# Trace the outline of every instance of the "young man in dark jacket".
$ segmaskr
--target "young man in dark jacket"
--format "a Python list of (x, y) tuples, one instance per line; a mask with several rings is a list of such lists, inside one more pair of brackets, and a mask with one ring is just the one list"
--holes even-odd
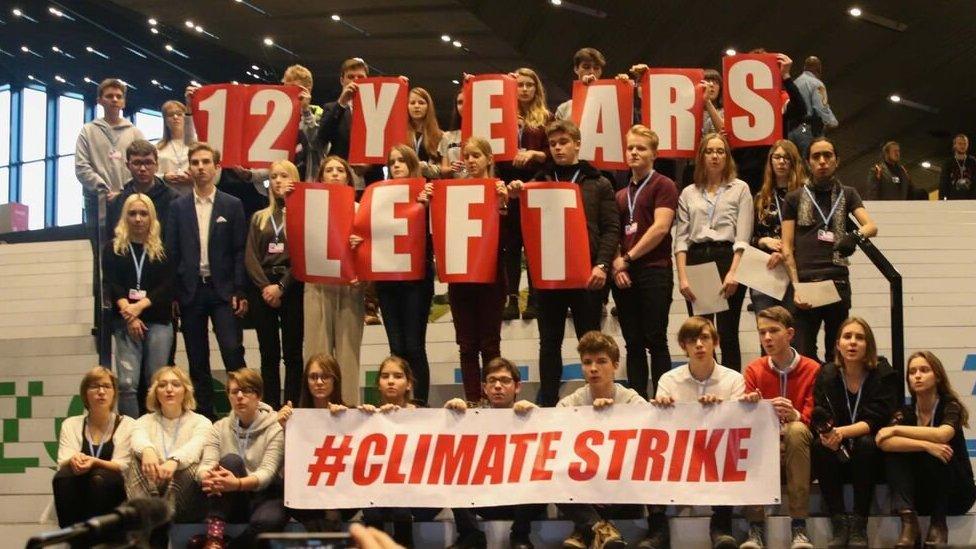
[(128, 146), (125, 151), (126, 165), (132, 177), (123, 187), (118, 196), (108, 204), (106, 220), (107, 233), (112, 234), (120, 218), (122, 207), (129, 196), (139, 193), (147, 195), (152, 201), (164, 235), (170, 203), (180, 197), (179, 193), (170, 187), (160, 178), (155, 175), (158, 164), (158, 151), (153, 144), (145, 140), (139, 139)]

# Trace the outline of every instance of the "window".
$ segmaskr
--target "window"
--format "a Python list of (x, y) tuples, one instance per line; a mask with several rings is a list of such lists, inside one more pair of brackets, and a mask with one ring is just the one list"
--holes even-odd
[(9, 202), (9, 175), (10, 151), (11, 138), (10, 131), (10, 91), (7, 89), (0, 91), (0, 205)]
[(84, 123), (84, 102), (78, 98), (61, 95), (58, 99), (58, 123), (56, 201), (57, 207), (55, 224), (60, 226), (82, 223), (83, 198), (82, 187), (75, 175), (74, 162), (74, 155), (77, 137), (81, 130)]
[[(21, 120), (22, 161), (27, 162), (44, 159), (46, 151), (46, 128), (47, 116), (46, 93), (32, 88), (23, 88), (23, 109)], [(41, 181), (43, 186), (43, 175)]]
[(141, 130), (147, 140), (155, 142), (162, 138), (164, 124), (162, 116), (160, 112), (143, 109), (135, 113), (134, 119), (135, 119), (134, 125)]
[(21, 196), (20, 203), (27, 205), (29, 217), (28, 228), (32, 230), (44, 228), (45, 224), (45, 162), (41, 160), (23, 164), (21, 171)]
[(5, 167), (0, 167), (0, 204), (4, 204), (9, 202), (9, 168)]

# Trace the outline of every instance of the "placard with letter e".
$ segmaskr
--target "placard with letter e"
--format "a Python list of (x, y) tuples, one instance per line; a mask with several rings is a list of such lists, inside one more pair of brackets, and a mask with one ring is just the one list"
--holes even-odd
[(352, 120), (350, 139), (349, 162), (355, 164), (385, 164), (389, 150), (395, 145), (405, 142), (407, 132), (408, 100), (408, 84), (404, 79), (397, 77), (374, 77), (357, 80), (358, 91), (353, 97)]
[(437, 180), (433, 182), (433, 194), (430, 203), (435, 255), (439, 279), (443, 282), (489, 283), (494, 282), (497, 275), (497, 259), (499, 240), (499, 224), (498, 199), (495, 187), (496, 179), (474, 179)]
[(286, 227), (288, 248), (293, 276), (304, 282), (331, 284), (346, 284), (356, 279), (349, 239), (352, 229), (354, 210), (354, 189), (349, 185), (318, 183), (297, 183), (294, 190), (286, 199)]
[(581, 145), (579, 158), (589, 162), (598, 169), (614, 170), (618, 169), (623, 170), (628, 168), (625, 156), (625, 135), (632, 125), (633, 114), (633, 87), (630, 81), (614, 80), (596, 80), (587, 85), (577, 80), (573, 86), (572, 119), (581, 131)]
[(380, 281), (402, 281), (423, 279), (426, 274), (426, 208), (415, 200), (423, 188), (426, 181), (422, 178), (390, 180), (374, 183), (366, 187), (353, 222), (353, 232), (364, 240), (354, 249), (354, 259), (358, 276), (361, 280)]
[(222, 166), (243, 166), (247, 168), (268, 168), (273, 161), (284, 159), (293, 160), (298, 136), (298, 125), (300, 117), (299, 95), (302, 89), (297, 86), (218, 84), (200, 87), (193, 95), (191, 102), (193, 121), (199, 140), (206, 142), (220, 153)]
[(775, 54), (744, 54), (723, 57), (723, 96), (725, 127), (730, 144), (733, 148), (771, 145), (777, 140), (782, 138), (783, 131), (782, 118), (782, 78)]
[(579, 185), (567, 182), (532, 182), (524, 185), (520, 200), (521, 226), (529, 273), (533, 286), (538, 289), (578, 289), (585, 288), (592, 272), (586, 220)]
[(489, 141), (495, 161), (512, 161), (519, 149), (518, 136), (517, 87), (515, 78), (504, 74), (484, 74), (472, 77), (465, 82), (463, 89), (462, 123), (461, 134), (463, 143), (473, 136), (483, 137)]

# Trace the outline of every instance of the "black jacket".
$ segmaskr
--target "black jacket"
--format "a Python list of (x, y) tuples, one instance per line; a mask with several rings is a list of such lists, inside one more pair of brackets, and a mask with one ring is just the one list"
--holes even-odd
[[(338, 156), (348, 161), (350, 149), (350, 139), (352, 123), (351, 109), (341, 107), (337, 102), (331, 102), (324, 105), (317, 134), (315, 138), (317, 148), (325, 154)], [(370, 165), (364, 175), (364, 180), (367, 184), (384, 179), (381, 165)]]
[[(901, 378), (885, 359), (879, 357), (878, 367), (870, 371), (862, 385), (861, 398), (856, 414), (856, 421), (865, 421), (870, 425), (872, 434), (876, 434), (881, 428), (889, 425), (893, 413), (901, 404), (902, 387)], [(830, 411), (836, 427), (852, 424), (848, 409), (846, 390), (839, 367), (831, 362), (822, 366), (814, 386), (814, 405)]]
[[(598, 170), (585, 161), (579, 161), (580, 175), (578, 179), (587, 225), (591, 265), (604, 264), (609, 268), (615, 256), (620, 238), (619, 215), (617, 208), (613, 186)], [(554, 181), (555, 164), (550, 164), (532, 179), (538, 181)]]
[[(170, 204), (180, 196), (178, 192), (167, 185), (162, 179), (155, 177), (153, 185), (146, 194), (152, 200), (164, 235)], [(108, 203), (106, 217), (106, 226), (109, 234), (112, 235), (121, 215), (122, 206), (128, 197), (137, 193), (133, 179), (126, 183), (118, 196), (112, 201)]]

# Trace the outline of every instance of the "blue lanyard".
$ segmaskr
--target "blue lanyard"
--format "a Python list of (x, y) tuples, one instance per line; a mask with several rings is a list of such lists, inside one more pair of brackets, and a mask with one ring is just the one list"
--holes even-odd
[(710, 201), (708, 198), (706, 190), (702, 189), (701, 194), (702, 198), (708, 206), (708, 215), (709, 227), (713, 229), (713, 220), (717, 209), (717, 205), (722, 195), (728, 187), (723, 185), (719, 190), (717, 190), (714, 202)]
[[(166, 432), (161, 420), (157, 416), (157, 422), (159, 426), (163, 450), (164, 460), (168, 460), (172, 454), (166, 440)], [(181, 415), (177, 420), (172, 440), (174, 451), (177, 444), (178, 436), (183, 416)]]
[[(931, 410), (931, 415), (927, 426), (934, 427), (935, 417), (936, 410), (939, 404), (940, 400), (941, 399), (937, 398)], [(918, 406), (917, 402), (915, 407), (916, 417), (916, 422), (920, 417)]]
[[(90, 455), (95, 458), (99, 458), (103, 447), (107, 439), (108, 431), (112, 424), (113, 423), (114, 413), (111, 413), (105, 429), (102, 434), (101, 440), (97, 447), (95, 447), (91, 439), (89, 428), (89, 435), (86, 436), (86, 440), (88, 444)], [(88, 424), (88, 418), (86, 418), (85, 423)]]
[(628, 187), (627, 197), (629, 214), (629, 222), (634, 223), (634, 212), (639, 195), (654, 173), (653, 168), (651, 171), (643, 181), (637, 188), (631, 197), (630, 188)]
[(783, 221), (782, 214), (782, 210), (780, 200), (775, 190), (774, 189), (773, 195), (776, 205), (777, 211), (777, 215), (781, 226)]
[(274, 219), (273, 214), (269, 215), (275, 234), (274, 238), (274, 242), (276, 243), (280, 242), (280, 236), (285, 227), (284, 220), (284, 213), (282, 213), (283, 221), (282, 225), (280, 226), (276, 223)]
[(135, 269), (136, 279), (136, 290), (141, 290), (141, 278), (147, 253), (144, 245), (141, 257), (137, 262), (135, 255), (135, 250), (130, 242), (129, 247)]
[(415, 144), (415, 152), (417, 152), (418, 156), (419, 156), (421, 149), (421, 145), (423, 142), (423, 135), (422, 133), (420, 134), (415, 136), (414, 140)]
[[(576, 181), (581, 172), (581, 169), (577, 169), (575, 173), (570, 181), (572, 183), (576, 183)], [(553, 173), (553, 181), (559, 181), (558, 173), (554, 172)]]
[(520, 125), (517, 130), (517, 145), (519, 149), (523, 149), (522, 143), (522, 139), (524, 131), (524, 126)]
[(808, 186), (804, 186), (805, 191), (811, 200), (823, 221), (825, 229), (830, 227), (830, 221), (840, 203), (843, 196), (842, 190), (837, 199), (834, 203), (828, 215), (825, 216), (822, 210), (816, 200), (812, 192), (810, 191)]
[(852, 424), (856, 423), (858, 409), (862, 394), (863, 388), (867, 375), (864, 375), (858, 390), (853, 410), (851, 409), (849, 393), (847, 386), (845, 373), (841, 372), (841, 379), (845, 390), (848, 394), (845, 395), (845, 402), (847, 406)]
[[(247, 447), (248, 447), (250, 433), (254, 426), (256, 419), (250, 424), (245, 431), (244, 437), (237, 436), (237, 441), (239, 452), (241, 459), (247, 461), (245, 456)], [(237, 419), (239, 427), (243, 427), (240, 423), (240, 419)]]

